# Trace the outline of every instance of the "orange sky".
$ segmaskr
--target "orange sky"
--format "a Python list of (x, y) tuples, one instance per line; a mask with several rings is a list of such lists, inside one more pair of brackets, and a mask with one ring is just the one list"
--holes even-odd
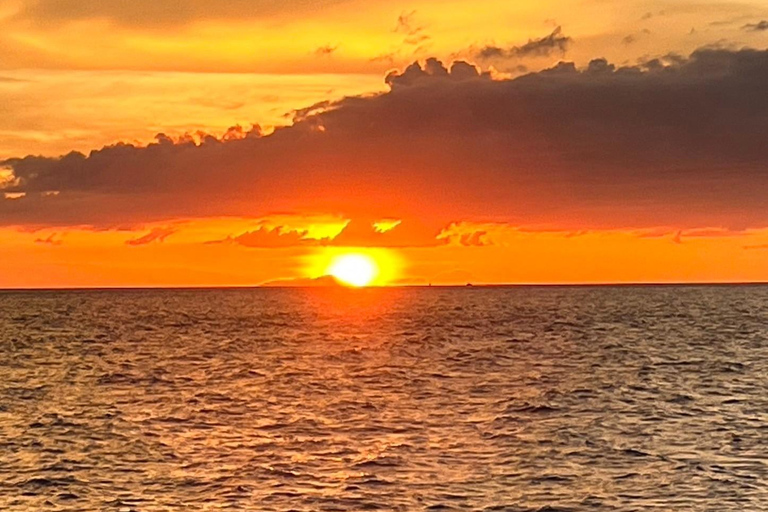
[(97, 0), (0, 0), (0, 287), (153, 286), (249, 285), (320, 277), (331, 255), (354, 251), (371, 253), (386, 268), (377, 284), (552, 283), (715, 281), (768, 281), (768, 181), (764, 135), (768, 129), (768, 50), (768, 8), (763, 1), (597, 1), (511, 2), (495, 0), (394, 2), (347, 0), (226, 0), (213, 7), (203, 0), (104, 2)]

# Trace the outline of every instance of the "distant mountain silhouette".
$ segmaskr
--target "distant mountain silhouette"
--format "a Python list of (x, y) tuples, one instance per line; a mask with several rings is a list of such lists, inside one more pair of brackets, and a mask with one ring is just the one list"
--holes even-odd
[(339, 287), (343, 286), (337, 279), (329, 275), (325, 275), (317, 278), (305, 278), (283, 279), (266, 282), (259, 286), (266, 287)]

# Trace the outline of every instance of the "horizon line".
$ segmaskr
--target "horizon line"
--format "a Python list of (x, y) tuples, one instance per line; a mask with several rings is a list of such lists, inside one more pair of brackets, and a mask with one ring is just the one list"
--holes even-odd
[(0, 292), (15, 292), (98, 291), (185, 290), (212, 290), (305, 289), (343, 289), (353, 291), (369, 289), (389, 289), (442, 288), (472, 289), (477, 288), (546, 288), (567, 287), (571, 288), (586, 287), (661, 287), (686, 286), (695, 287), (718, 286), (768, 286), (768, 281), (686, 281), (652, 282), (643, 282), (545, 283), (478, 283), (454, 284), (414, 284), (380, 285), (357, 287), (352, 287), (341, 285), (268, 285), (264, 284), (250, 285), (203, 285), (149, 286), (140, 285), (132, 286), (63, 286), (41, 287), (0, 287)]

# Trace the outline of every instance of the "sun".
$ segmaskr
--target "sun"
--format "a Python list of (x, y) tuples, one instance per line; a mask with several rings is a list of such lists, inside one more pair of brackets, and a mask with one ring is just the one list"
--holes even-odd
[(375, 260), (370, 256), (363, 254), (353, 253), (336, 256), (332, 259), (328, 268), (327, 273), (335, 278), (343, 284), (355, 287), (363, 287), (369, 285), (375, 280), (379, 273), (379, 267)]
[(330, 282), (325, 277), (331, 276), (334, 282), (350, 287), (387, 286), (395, 282), (399, 279), (404, 260), (399, 253), (389, 248), (373, 247), (320, 247), (315, 251), (303, 256), (305, 277), (321, 284)]

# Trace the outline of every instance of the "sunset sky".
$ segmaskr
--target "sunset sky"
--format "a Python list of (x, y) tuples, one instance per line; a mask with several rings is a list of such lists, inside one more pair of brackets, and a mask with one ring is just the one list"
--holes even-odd
[(724, 1), (477, 1), (241, 0), (0, 0), (0, 287), (163, 286), (237, 286), (265, 284), (310, 284), (325, 274), (339, 255), (367, 254), (380, 268), (374, 284), (693, 282), (768, 281), (768, 4), (763, 0)]

